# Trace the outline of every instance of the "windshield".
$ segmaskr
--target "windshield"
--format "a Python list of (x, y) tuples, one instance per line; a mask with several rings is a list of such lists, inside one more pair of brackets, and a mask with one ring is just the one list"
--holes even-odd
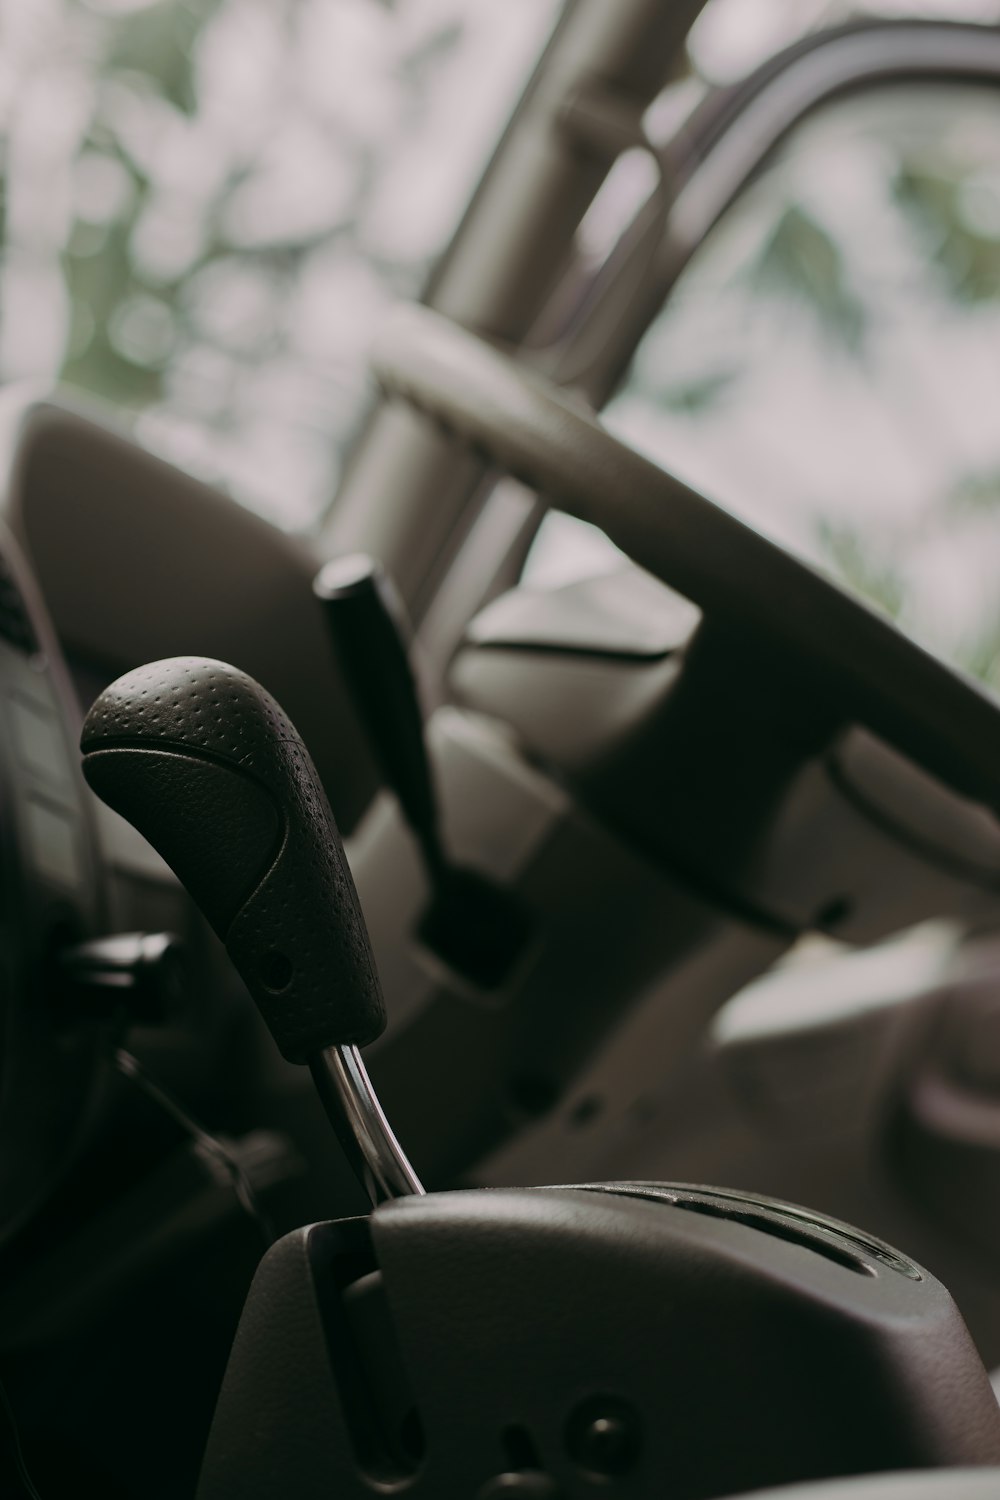
[(133, 415), (139, 439), (288, 528), (308, 527), (334, 494), (343, 458), (372, 398), (365, 371), (368, 342), (388, 299), (418, 295), (433, 261), (445, 247), (558, 16), (556, 0), (200, 0), (9, 0), (1, 6), (0, 102), (6, 146), (0, 380), (60, 379)]
[(891, 616), (908, 633), (953, 664), (1000, 691), (1000, 617), (995, 578), (1000, 510), (1000, 361), (1000, 99), (993, 87), (939, 83), (876, 89), (827, 108), (799, 129), (759, 180), (738, 199), (699, 250), (640, 346), (627, 379), (604, 415), (612, 430)]

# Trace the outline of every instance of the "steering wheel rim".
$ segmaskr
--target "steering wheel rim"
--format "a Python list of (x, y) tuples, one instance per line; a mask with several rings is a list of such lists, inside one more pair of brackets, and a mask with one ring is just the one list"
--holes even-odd
[(958, 792), (1000, 811), (1000, 703), (978, 684), (933, 656), (865, 603), (613, 436), (582, 404), (541, 375), (474, 334), (425, 307), (408, 304), (394, 309), (372, 351), (375, 372), (386, 393), (399, 396), (481, 451), (487, 461), (539, 491), (559, 509), (597, 526), (636, 562), (772, 661), (802, 674), (846, 723), (860, 723)]

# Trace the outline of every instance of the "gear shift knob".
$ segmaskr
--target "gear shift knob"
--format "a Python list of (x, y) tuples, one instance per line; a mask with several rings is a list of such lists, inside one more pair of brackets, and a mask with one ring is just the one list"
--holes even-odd
[(389, 1128), (356, 1049), (377, 1037), (385, 1027), (384, 1005), (369, 938), (339, 834), (318, 776), (302, 741), (280, 707), (256, 681), (230, 665), (206, 658), (180, 657), (155, 662), (118, 678), (96, 701), (85, 720), (81, 741), (84, 775), (94, 791), (141, 832), (173, 868), (221, 939), (286, 1060), (309, 1065), (340, 1140), (373, 1198), (423, 1191)]
[(300, 1064), (330, 1045), (371, 1042), (384, 1030), (385, 1018), (381, 991), (355, 888), (327, 799), (303, 743), (280, 707), (253, 679), (229, 665), (205, 658), (183, 657), (158, 661), (124, 675), (101, 695), (86, 717), (81, 740), (84, 775), (95, 792), (139, 829), (174, 869), (224, 943), (285, 1058)]

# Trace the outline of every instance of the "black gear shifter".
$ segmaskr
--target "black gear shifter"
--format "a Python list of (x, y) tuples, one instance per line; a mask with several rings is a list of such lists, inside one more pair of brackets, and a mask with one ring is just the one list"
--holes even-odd
[(90, 710), (82, 731), (83, 769), (91, 788), (147, 838), (181, 879), (223, 942), (283, 1055), (292, 1063), (308, 1063), (344, 1147), (374, 1199), (423, 1190), (386, 1123), (357, 1050), (385, 1029), (384, 1005), (369, 939), (339, 834), (318, 776), (301, 739), (277, 703), (250, 677), (225, 663), (193, 656), (158, 661), (124, 675), (106, 689)]

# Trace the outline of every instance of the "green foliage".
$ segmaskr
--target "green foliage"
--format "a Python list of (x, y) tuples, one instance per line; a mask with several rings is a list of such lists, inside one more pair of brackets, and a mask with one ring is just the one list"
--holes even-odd
[[(5, 117), (12, 144), (1, 174), (20, 172), (22, 212), (2, 229), (14, 303), (21, 292), (50, 299), (37, 341), (28, 315), (16, 320), (4, 351), (5, 374), (43, 373), (145, 416), (143, 437), (286, 526), (311, 525), (331, 497), (344, 455), (372, 400), (364, 363), (366, 344), (387, 300), (415, 294), (447, 235), (449, 191), (459, 200), (476, 162), (438, 102), (465, 89), (459, 124), (478, 142), (484, 120), (516, 101), (526, 58), (505, 49), (489, 79), (477, 79), (469, 62), (482, 57), (484, 39), (520, 27), (529, 46), (541, 45), (559, 10), (554, 0), (252, 0), (47, 0), (33, 25), (13, 29)], [(422, 182), (442, 208), (429, 231), (397, 207), (398, 196), (419, 203)], [(50, 204), (38, 187), (43, 175), (55, 185)]]
[(821, 553), (831, 573), (840, 581), (895, 619), (899, 617), (906, 599), (906, 584), (896, 565), (875, 556), (870, 544), (859, 531), (848, 523), (820, 518), (817, 527), (817, 537)]
[(945, 498), (944, 508), (960, 514), (984, 513), (1000, 509), (1000, 470), (990, 470), (966, 475), (958, 481)]
[(961, 649), (958, 658), (958, 665), (974, 678), (979, 680), (1000, 694), (1000, 612), (994, 620), (979, 632), (975, 638)]
[[(71, 309), (71, 326), (60, 378), (118, 405), (135, 408), (144, 407), (162, 397), (165, 361), (140, 359), (117, 334), (131, 301), (153, 291), (136, 260), (132, 243), (134, 231), (153, 186), (135, 158), (108, 103), (107, 85), (121, 82), (133, 92), (161, 100), (191, 117), (196, 108), (194, 50), (199, 37), (217, 9), (221, 0), (161, 0), (155, 4), (118, 17), (96, 34), (103, 39), (103, 49), (93, 66), (98, 86), (90, 125), (79, 145), (78, 160), (90, 152), (114, 162), (128, 174), (131, 188), (111, 221), (99, 226), (80, 216), (74, 221), (62, 259)], [(155, 294), (178, 319), (180, 286), (176, 283), (155, 286)]]
[(108, 74), (123, 73), (137, 74), (150, 83), (162, 97), (187, 114), (193, 114), (196, 104), (192, 57), (196, 39), (218, 6), (220, 0), (201, 0), (196, 4), (183, 0), (160, 0), (155, 4), (120, 18), (112, 31), (105, 67)]
[(804, 306), (815, 316), (823, 332), (850, 353), (857, 353), (862, 345), (867, 319), (865, 306), (852, 287), (843, 250), (831, 234), (800, 203), (792, 202), (781, 213), (758, 256), (748, 264), (745, 275), (751, 290), (767, 291)]
[(939, 168), (911, 159), (903, 162), (896, 175), (893, 187), (896, 201), (920, 237), (924, 254), (937, 269), (949, 294), (961, 303), (972, 305), (1000, 297), (1000, 239), (975, 227), (963, 210), (964, 196), (973, 170), (968, 162), (961, 171), (954, 163)]
[(162, 371), (154, 368), (143, 368), (125, 356), (112, 340), (116, 314), (127, 297), (141, 289), (129, 251), (130, 222), (111, 224), (97, 253), (64, 256), (65, 276), (73, 311), (73, 322), (61, 378), (122, 406), (141, 406), (158, 397), (162, 387)]
[(695, 417), (716, 409), (733, 383), (739, 378), (740, 372), (736, 367), (714, 371), (673, 384), (664, 384), (657, 390), (657, 399), (664, 408), (677, 413)]

